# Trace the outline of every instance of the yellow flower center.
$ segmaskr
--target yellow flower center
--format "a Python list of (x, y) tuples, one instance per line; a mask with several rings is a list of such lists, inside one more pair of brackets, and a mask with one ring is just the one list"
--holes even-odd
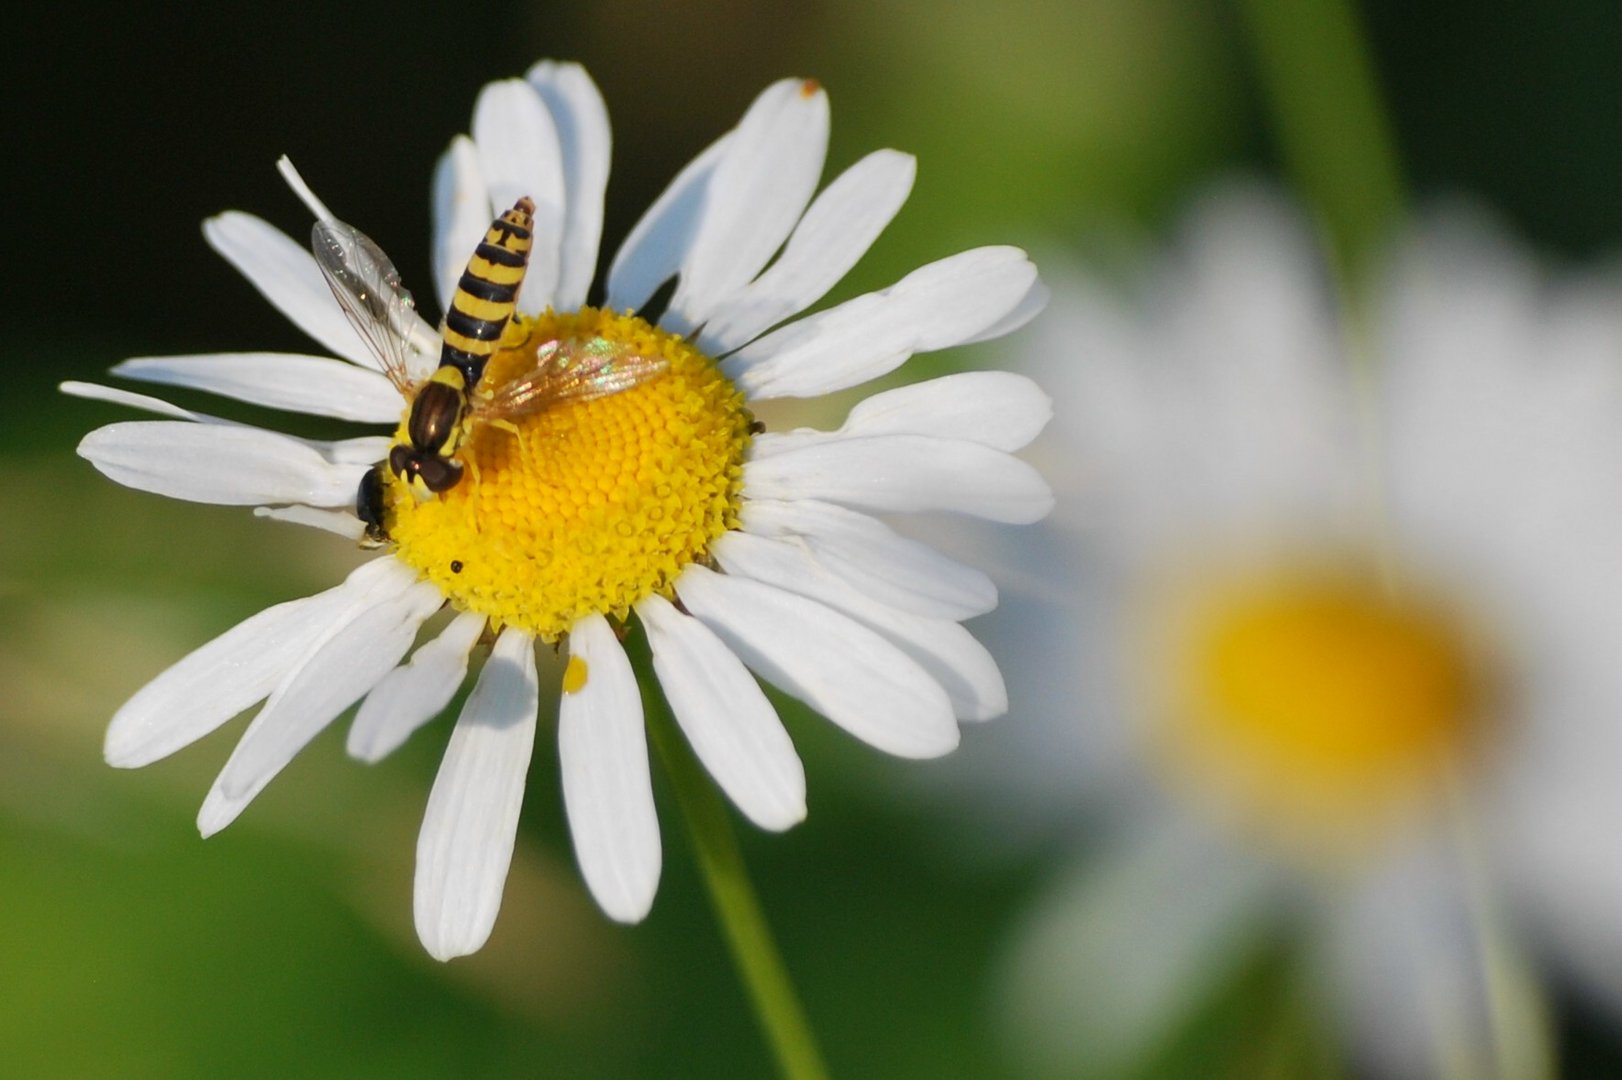
[(560, 338), (600, 336), (667, 363), (664, 372), (630, 389), (587, 400), (562, 400), (510, 422), (473, 420), (471, 433), (455, 453), (466, 468), (461, 482), (441, 494), (420, 500), (398, 476), (388, 478), (385, 523), (397, 556), (439, 587), (453, 606), (556, 642), (583, 616), (596, 612), (623, 620), (634, 602), (654, 592), (670, 597), (675, 578), (687, 564), (704, 559), (712, 541), (736, 526), (751, 419), (740, 393), (709, 359), (683, 340), (632, 316), (585, 307), (577, 312), (517, 319), (481, 379), (479, 391), (488, 391), (535, 368), (538, 346)]
[(1196, 602), (1184, 606), (1171, 639), (1170, 671), (1162, 670), (1161, 746), (1176, 774), (1214, 800), (1218, 810), (1287, 843), (1301, 842), (1315, 855), (1368, 839), (1418, 796), (1434, 795), (1445, 782), (1447, 768), (1472, 746), (1489, 696), (1476, 652), (1457, 614), (1435, 606), (1394, 599), (1368, 577), (1316, 571), (1274, 571), (1202, 589)]

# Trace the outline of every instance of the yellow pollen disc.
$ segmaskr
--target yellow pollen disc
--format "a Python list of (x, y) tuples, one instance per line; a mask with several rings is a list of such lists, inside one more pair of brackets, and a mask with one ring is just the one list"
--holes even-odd
[(1444, 609), (1391, 599), (1370, 578), (1334, 574), (1274, 572), (1205, 589), (1179, 620), (1164, 680), (1159, 747), (1180, 778), (1218, 799), (1219, 813), (1234, 815), (1281, 840), (1302, 842), (1316, 853), (1370, 836), (1415, 796), (1445, 787), (1446, 769), (1473, 745), (1487, 697), (1477, 658), (1460, 620)]
[[(475, 420), (454, 457), (465, 466), (461, 482), (444, 492), (419, 500), (398, 477), (388, 476), (385, 522), (396, 556), (440, 588), (453, 606), (557, 642), (581, 616), (595, 613), (623, 620), (634, 602), (655, 592), (670, 598), (675, 577), (689, 563), (705, 560), (710, 543), (738, 524), (743, 462), (752, 420), (740, 391), (688, 342), (632, 316), (585, 307), (577, 312), (516, 319), (480, 380), (475, 398), (535, 369), (537, 348), (558, 338), (601, 338), (628, 345), (637, 356), (663, 358), (664, 371), (628, 389), (587, 400), (564, 400), (510, 419)], [(586, 678), (581, 662), (576, 690)]]

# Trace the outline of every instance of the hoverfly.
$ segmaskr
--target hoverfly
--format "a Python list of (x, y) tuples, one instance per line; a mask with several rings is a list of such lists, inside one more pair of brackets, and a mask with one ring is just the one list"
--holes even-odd
[(414, 299), (401, 283), (399, 273), (377, 244), (353, 227), (332, 217), (319, 218), (312, 229), (312, 253), (341, 308), (399, 392), (410, 402), (405, 439), (395, 442), (386, 460), (371, 467), (359, 483), (355, 509), (372, 546), (386, 542), (384, 468), (407, 481), (419, 499), (447, 491), (459, 482), (465, 470), (455, 455), (476, 424), (531, 415), (560, 402), (589, 400), (635, 387), (666, 370), (663, 358), (641, 356), (626, 345), (603, 338), (577, 337), (541, 342), (535, 349), (535, 366), (494, 388), (478, 389), (483, 370), (500, 345), (512, 316), (528, 262), (534, 206), (527, 196), (495, 219), (464, 270), (440, 327), (441, 353), (437, 370), (425, 381), (412, 378), (407, 359), (413, 352)]

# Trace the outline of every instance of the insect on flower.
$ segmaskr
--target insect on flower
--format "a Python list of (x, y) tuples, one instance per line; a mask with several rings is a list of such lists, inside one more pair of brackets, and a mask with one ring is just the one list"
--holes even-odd
[(572, 337), (540, 343), (533, 350), (535, 364), (493, 388), (479, 386), (487, 362), (499, 349), (526, 344), (512, 317), (531, 251), (534, 203), (526, 196), (493, 221), (460, 278), (440, 328), (441, 350), (438, 369), (427, 380), (413, 380), (406, 360), (413, 348), (409, 326), (416, 302), (381, 247), (357, 229), (332, 217), (318, 219), (312, 230), (312, 253), (340, 306), (389, 379), (410, 403), (404, 430), (387, 457), (365, 473), (356, 492), (356, 514), (365, 525), (365, 543), (375, 547), (388, 541), (385, 469), (407, 483), (419, 500), (447, 491), (460, 482), (465, 468), (456, 455), (477, 423), (507, 424), (566, 400), (587, 400), (627, 390), (665, 371), (664, 359), (639, 355), (629, 345), (599, 337)]
[[(910, 154), (876, 149), (822, 187), (830, 104), (819, 83), (794, 77), (768, 86), (725, 138), (675, 177), (613, 255), (592, 305), (611, 143), (605, 105), (583, 68), (546, 61), (480, 92), (472, 133), (454, 137), (434, 174), (433, 284), (447, 320), (436, 334), (375, 244), (334, 216), (283, 158), (281, 173), (318, 222), (313, 253), (252, 214), (229, 210), (204, 224), (209, 241), (333, 356), (258, 354), (135, 358), (118, 375), (186, 385), (259, 404), (392, 427), (392, 435), (319, 443), (267, 428), (211, 422), (150, 397), (79, 383), (64, 389), (160, 412), (161, 419), (116, 422), (85, 435), (78, 452), (116, 482), (178, 498), (260, 508), (265, 515), (385, 548), (331, 589), (270, 607), (181, 659), (120, 708), (108, 728), (107, 761), (133, 769), (174, 752), (264, 701), (198, 813), (205, 836), (227, 827), (312, 738), (358, 701), (348, 745), (354, 757), (376, 762), (448, 710), (460, 687), (472, 680), (428, 801), (418, 847), (413, 916), (425, 949), (441, 960), (480, 949), (497, 920), (539, 724), (542, 647), (568, 653), (556, 712), (562, 796), (584, 879), (607, 916), (631, 924), (649, 915), (663, 864), (641, 695), (657, 681), (688, 744), (740, 813), (759, 828), (781, 832), (806, 817), (805, 769), (757, 673), (882, 753), (937, 758), (958, 745), (960, 727), (1005, 713), (1008, 695), (995, 660), (960, 623), (997, 604), (991, 578), (891, 529), (877, 514), (948, 510), (1009, 523), (1036, 521), (1052, 508), (1052, 490), (1017, 455), (1052, 414), (1046, 394), (1012, 372), (965, 372), (886, 390), (854, 406), (840, 430), (759, 431), (754, 403), (835, 393), (887, 376), (913, 355), (1005, 335), (1039, 311), (1047, 293), (1025, 252), (1002, 245), (967, 250), (915, 269), (887, 287), (805, 315), (857, 262), (906, 200), (916, 169)], [(653, 672), (638, 673), (623, 641), (647, 650)]]

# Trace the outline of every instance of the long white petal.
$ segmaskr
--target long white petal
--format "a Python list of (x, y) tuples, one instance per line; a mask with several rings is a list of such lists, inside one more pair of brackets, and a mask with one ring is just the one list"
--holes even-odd
[(366, 436), (327, 442), (309, 440), (299, 440), (314, 449), (328, 462), (335, 465), (352, 465), (369, 466), (385, 459), (393, 442), (391, 436)]
[(207, 735), (247, 707), (267, 696), (317, 640), (339, 622), (358, 597), (368, 596), (380, 576), (388, 574), (382, 559), (360, 566), (344, 583), (318, 594), (268, 607), (184, 657), (142, 688), (117, 711), (108, 728), (104, 748), (105, 759), (114, 767), (135, 768), (154, 762)]
[(709, 188), (716, 168), (730, 147), (733, 137), (730, 133), (719, 138), (682, 170), (631, 230), (616, 253), (608, 275), (607, 306), (616, 311), (641, 309), (659, 288), (681, 268), (694, 242), (710, 195)]
[(585, 682), (576, 690), (565, 689), (560, 700), (559, 759), (566, 812), (582, 876), (604, 912), (617, 921), (636, 924), (647, 915), (657, 889), (661, 866), (660, 837), (652, 790), (641, 698), (637, 678), (611, 627), (601, 615), (591, 614), (576, 622), (569, 634), (570, 665), (585, 664)]
[(760, 462), (779, 455), (822, 446), (841, 438), (840, 433), (807, 428), (799, 428), (786, 431), (767, 431), (754, 436), (748, 454), (749, 461)]
[(978, 371), (950, 375), (885, 391), (864, 399), (853, 408), (839, 434), (855, 436), (907, 434), (966, 440), (1009, 452), (1023, 448), (1039, 434), (1053, 415), (1052, 399), (1031, 380), (1023, 375), (1002, 371)]
[(313, 643), (271, 695), (244, 734), (213, 785), (199, 813), (198, 827), (206, 837), (229, 825), (305, 745), (392, 669), (410, 646), (421, 624), (444, 600), (434, 585), (420, 581), (399, 591), (400, 582), (411, 582), (415, 575), (396, 562), (391, 579), (368, 596), (358, 597), (353, 607)]
[(829, 126), (827, 94), (813, 81), (786, 79), (769, 86), (751, 105), (733, 135), (731, 146), (715, 172), (697, 236), (681, 267), (680, 280), (663, 324), (684, 334), (706, 321), (717, 303), (754, 278), (788, 236), (814, 192), (825, 160)]
[(942, 554), (925, 544), (900, 535), (875, 518), (828, 503), (806, 500), (787, 502), (747, 499), (741, 513), (743, 528), (753, 534), (801, 543), (816, 562), (873, 600), (912, 613), (936, 619), (961, 620), (990, 611), (997, 605), (997, 588), (986, 574)]
[(353, 503), (364, 465), (334, 465), (310, 446), (288, 436), (250, 427), (200, 424), (177, 421), (129, 421), (94, 429), (82, 439), (77, 451), (110, 479), (132, 488), (196, 502), (232, 505), (300, 503), (315, 506), (341, 506)]
[(680, 612), (661, 596), (651, 595), (636, 603), (636, 610), (649, 636), (655, 672), (679, 726), (710, 775), (744, 815), (761, 828), (782, 831), (805, 819), (805, 771), (773, 707), (739, 658), (702, 622)]
[(444, 961), (476, 951), (487, 939), (495, 921), (515, 844), (517, 823), (535, 736), (538, 687), (532, 637), (510, 626), (501, 633), (456, 725), (431, 792), (418, 843), (414, 890), (414, 912), (417, 933), (428, 953)]
[(526, 79), (549, 110), (558, 135), (567, 199), (565, 221), (560, 244), (559, 280), (553, 302), (559, 310), (573, 310), (585, 304), (594, 277), (603, 221), (604, 199), (611, 155), (611, 134), (607, 109), (597, 88), (581, 64), (541, 61), (527, 72)]
[(1039, 279), (1034, 281), (1023, 298), (1002, 318), (959, 343), (964, 345), (997, 339), (1012, 333), (1029, 323), (1045, 310), (1051, 298), (1051, 289)]
[(279, 157), (276, 163), (278, 171), (294, 193), (318, 221), (329, 222), (336, 220), (335, 216), (325, 204), (313, 191), (294, 165), (289, 156), (284, 154)]
[[(155, 397), (97, 384), (69, 381), (59, 384), (59, 390), (71, 396), (114, 403), (196, 423), (241, 428), (249, 425), (176, 406)], [(333, 465), (369, 465), (381, 460), (386, 456), (393, 439), (387, 436), (368, 436), (332, 441), (312, 440), (285, 436), (295, 442), (312, 450), (324, 460)]]
[(697, 340), (702, 351), (714, 357), (731, 352), (778, 323), (812, 305), (849, 272), (894, 217), (910, 193), (917, 167), (913, 156), (893, 150), (880, 150), (866, 156), (834, 180), (812, 203), (790, 237), (780, 257), (758, 278), (718, 304)]
[(222, 354), (127, 359), (110, 370), (112, 374), (143, 381), (194, 388), (262, 406), (361, 422), (396, 423), (404, 406), (401, 398), (388, 379), (377, 372), (323, 357), (272, 353), (232, 353)]
[(440, 311), (447, 311), (459, 279), (495, 215), (485, 183), (474, 143), (467, 135), (457, 135), (437, 162), (432, 181), (432, 208), (433, 230), (432, 257)]
[(470, 651), (487, 623), (483, 616), (462, 612), (437, 637), (418, 648), (409, 662), (386, 675), (366, 696), (350, 728), (346, 744), (348, 752), (359, 760), (375, 763), (402, 745), (417, 729), (439, 714), (448, 704), (466, 677)]
[(719, 564), (729, 575), (741, 576), (812, 599), (858, 620), (898, 646), (946, 691), (957, 719), (982, 722), (1006, 713), (1008, 704), (1006, 685), (992, 655), (966, 629), (950, 619), (930, 618), (894, 609), (827, 571), (813, 559), (806, 547), (789, 541), (771, 540), (741, 532), (731, 532), (717, 540), (712, 549)]
[(1053, 507), (1052, 491), (1032, 466), (1010, 455), (976, 443), (914, 435), (889, 435), (846, 439), (827, 439), (748, 462), (745, 467), (745, 489), (750, 498), (783, 499), (819, 499), (864, 509), (905, 512), (948, 510), (1008, 523), (1029, 523), (1042, 519)]
[(938, 757), (956, 747), (960, 735), (946, 692), (912, 658), (874, 631), (815, 601), (751, 580), (715, 573), (695, 563), (686, 568), (677, 583), (678, 594), (691, 612), (706, 623), (751, 668), (789, 694), (800, 699), (861, 740), (887, 753), (910, 758)]
[(1022, 250), (1010, 247), (986, 247), (963, 252), (920, 268), (884, 290), (859, 297), (776, 330), (739, 350), (723, 363), (723, 369), (752, 398), (817, 396), (872, 380), (895, 369), (914, 353), (946, 348), (969, 341), (1016, 310), (1037, 280), (1037, 272)]
[(203, 230), (208, 243), (250, 281), (262, 294), (304, 332), (339, 357), (380, 371), (380, 364), (345, 317), (307, 246), (296, 242), (269, 223), (253, 215), (237, 211), (229, 211), (204, 221)]
[(1545, 1031), (1529, 961), (1487, 898), (1473, 891), (1481, 887), (1479, 876), (1461, 862), (1452, 845), (1427, 838), (1385, 864), (1360, 876), (1354, 888), (1336, 893), (1337, 906), (1322, 938), (1329, 948), (1322, 960), (1361, 1061), (1371, 1075), (1400, 1076), (1486, 1075), (1521, 1076), (1551, 1075)]
[(60, 391), (71, 396), (123, 405), (176, 419), (187, 420), (198, 423), (234, 425), (235, 422), (182, 408), (157, 398), (118, 388), (77, 381), (66, 381), (59, 384)]
[(519, 78), (488, 83), (476, 102), (472, 133), (493, 207), (499, 213), (526, 195), (535, 202), (534, 243), (518, 302), (519, 310), (534, 315), (553, 303), (559, 279), (560, 241), (564, 229), (566, 197), (558, 134), (550, 114), (533, 88)]
[(270, 519), (317, 529), (339, 535), (358, 542), (364, 533), (365, 525), (357, 518), (352, 510), (322, 510), (300, 505), (282, 507), (259, 506), (254, 508), (255, 517)]

